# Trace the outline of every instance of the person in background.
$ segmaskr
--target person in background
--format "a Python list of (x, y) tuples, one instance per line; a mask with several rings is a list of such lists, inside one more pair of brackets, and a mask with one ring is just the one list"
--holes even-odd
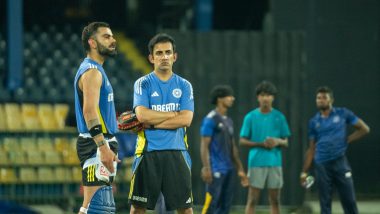
[[(300, 178), (301, 185), (303, 185), (308, 175), (309, 169), (314, 159), (314, 165), (321, 210), (321, 214), (331, 214), (332, 192), (335, 187), (338, 192), (341, 203), (345, 213), (359, 214), (357, 206), (351, 168), (345, 154), (349, 144), (361, 138), (370, 132), (370, 129), (366, 123), (347, 108), (333, 107), (334, 98), (332, 90), (326, 86), (317, 88), (316, 95), (316, 105), (319, 111), (315, 115), (309, 122), (308, 132), (309, 138), (309, 146), (306, 152), (306, 156)], [(347, 126), (353, 126), (356, 130), (347, 136)]]
[(254, 213), (260, 197), (260, 193), (262, 189), (267, 188), (269, 195), (269, 201), (272, 214), (276, 214), (280, 213), (280, 192), (283, 185), (282, 158), (282, 150), (280, 149), (288, 146), (288, 139), (290, 132), (285, 116), (279, 111), (273, 107), (273, 103), (277, 90), (273, 84), (267, 81), (262, 81), (256, 88), (256, 95), (259, 103), (259, 107), (253, 110), (246, 115), (240, 132), (240, 144), (249, 148), (248, 167), (249, 186), (248, 196), (245, 213), (248, 214)]
[(231, 87), (227, 85), (218, 85), (213, 88), (211, 92), (211, 103), (216, 107), (211, 110), (203, 120), (200, 130), (201, 136), (201, 143), (200, 152), (203, 166), (201, 172), (202, 179), (206, 184), (206, 192), (205, 203), (201, 214), (225, 214), (229, 213), (233, 198), (233, 194), (236, 180), (234, 174), (236, 170), (243, 186), (248, 186), (248, 179), (246, 175), (242, 164), (239, 158), (238, 149), (235, 143), (234, 137), (233, 120), (227, 115), (228, 109), (232, 107), (235, 99), (233, 95), (233, 91)]

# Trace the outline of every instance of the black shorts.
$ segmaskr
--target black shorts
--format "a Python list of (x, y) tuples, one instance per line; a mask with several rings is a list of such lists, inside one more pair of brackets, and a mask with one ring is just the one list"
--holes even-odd
[(152, 210), (155, 208), (155, 205), (161, 191), (164, 196), (165, 203), (167, 210), (173, 210), (192, 207), (193, 201), (191, 182), (191, 162), (190, 157), (187, 151), (166, 150), (164, 151), (159, 151), (147, 152), (143, 155), (135, 159), (133, 166), (133, 176), (131, 182), (129, 197), (129, 202), (134, 205)]
[[(80, 161), (80, 164), (82, 168), (82, 182), (84, 186), (101, 186), (107, 184), (103, 181), (101, 181), (96, 178), (95, 173), (95, 168), (94, 166), (90, 166), (83, 169), (83, 164), (84, 166), (85, 161), (95, 156), (97, 151), (97, 146), (93, 139), (91, 138), (82, 137), (80, 136), (77, 140), (77, 154)], [(112, 138), (112, 137), (109, 138), (105, 137), (108, 142), (112, 151), (116, 154), (117, 154), (118, 150), (118, 144), (116, 140), (116, 138)], [(110, 183), (112, 183), (113, 179), (113, 175), (110, 178)]]

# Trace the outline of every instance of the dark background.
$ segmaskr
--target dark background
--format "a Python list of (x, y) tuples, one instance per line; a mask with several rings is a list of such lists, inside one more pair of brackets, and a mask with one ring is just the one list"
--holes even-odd
[[(380, 2), (376, 0), (338, 0), (334, 1), (320, 0), (286, 0), (278, 1), (256, 0), (248, 1), (242, 0), (226, 1), (214, 0), (213, 5), (214, 12), (212, 16), (213, 28), (208, 32), (198, 32), (194, 20), (194, 1), (142, 0), (138, 1), (64, 0), (24, 0), (24, 27), (26, 31), (30, 29), (36, 24), (42, 27), (52, 25), (69, 25), (79, 33), (84, 25), (95, 20), (101, 20), (110, 23), (113, 29), (123, 32), (134, 40), (143, 54), (147, 55), (146, 43), (157, 31), (170, 31), (178, 40), (179, 60), (176, 66), (176, 72), (193, 82), (195, 94), (203, 97), (196, 97), (196, 112), (193, 124), (190, 130), (190, 149), (194, 163), (193, 176), (196, 203), (202, 203), (203, 185), (199, 177), (200, 163), (199, 152), (199, 127), (201, 118), (211, 109), (211, 105), (206, 104), (208, 91), (216, 84), (227, 83), (233, 85), (238, 98), (231, 114), (235, 120), (236, 140), (242, 119), (249, 110), (257, 106), (254, 95), (254, 86), (262, 80), (266, 79), (274, 82), (281, 90), (275, 104), (286, 116), (292, 128), (293, 135), (289, 149), (284, 152), (285, 186), (282, 199), (289, 204), (300, 204), (303, 199), (303, 191), (298, 185), (298, 177), (303, 159), (303, 153), (307, 146), (306, 128), (308, 119), (315, 114), (315, 90), (318, 86), (327, 85), (335, 91), (335, 105), (349, 108), (367, 123), (371, 129), (370, 135), (350, 146), (347, 153), (353, 169), (357, 195), (362, 198), (380, 197), (380, 150), (379, 137), (380, 115), (379, 111), (380, 99), (380, 41)], [(6, 1), (0, 1), (0, 31), (4, 37), (7, 30), (6, 17)], [(235, 204), (244, 204), (246, 191), (238, 188)], [(245, 164), (247, 152), (241, 147), (242, 160)], [(135, 9), (131, 9), (132, 2), (138, 5)]]

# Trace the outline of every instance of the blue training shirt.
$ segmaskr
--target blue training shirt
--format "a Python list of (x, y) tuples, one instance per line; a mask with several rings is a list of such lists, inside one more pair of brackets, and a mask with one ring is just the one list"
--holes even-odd
[[(170, 79), (166, 81), (161, 81), (153, 71), (137, 80), (134, 85), (134, 100), (133, 109), (140, 105), (153, 110), (165, 112), (187, 110), (194, 111), (194, 106), (193, 91), (191, 83), (179, 76), (173, 73)], [(136, 155), (140, 155), (145, 151), (149, 152), (159, 150), (187, 150), (188, 147), (187, 142), (186, 128), (178, 128), (176, 129), (146, 129), (138, 133), (136, 149)]]
[(347, 140), (347, 124), (352, 125), (356, 124), (359, 118), (355, 114), (349, 110), (345, 108), (333, 108), (328, 117), (323, 117), (319, 111), (313, 118), (310, 119), (309, 124), (308, 130), (309, 140), (315, 140), (316, 147), (314, 159), (316, 163), (321, 163), (327, 161), (336, 159), (344, 155), (348, 145)]
[(203, 120), (200, 130), (201, 136), (206, 137), (210, 137), (211, 141), (209, 147), (210, 161), (212, 172), (217, 172), (226, 173), (233, 168), (232, 155), (233, 138), (234, 132), (232, 119), (226, 116), (221, 115), (213, 109)]
[(78, 82), (80, 78), (84, 73), (90, 69), (97, 69), (101, 73), (102, 77), (102, 84), (100, 89), (100, 93), (98, 109), (98, 114), (102, 128), (102, 132), (105, 134), (114, 134), (118, 132), (115, 109), (113, 89), (103, 68), (100, 64), (93, 60), (89, 58), (85, 58), (81, 64), (77, 72), (74, 80), (75, 100), (75, 108), (77, 127), (79, 133), (88, 133), (86, 122), (83, 115), (83, 92), (79, 88)]
[[(267, 137), (280, 138), (285, 138), (290, 136), (290, 131), (284, 115), (279, 111), (273, 108), (271, 112), (267, 113), (262, 113), (258, 107), (245, 116), (243, 124), (240, 133), (240, 137), (245, 138), (253, 142), (260, 143), (264, 143)], [(269, 150), (264, 148), (254, 147), (249, 150), (248, 165), (249, 168), (254, 167), (275, 167), (282, 166), (282, 155), (281, 148), (277, 147)]]

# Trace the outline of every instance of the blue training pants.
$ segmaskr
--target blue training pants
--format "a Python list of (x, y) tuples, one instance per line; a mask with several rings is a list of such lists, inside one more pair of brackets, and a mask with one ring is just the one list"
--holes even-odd
[(315, 166), (316, 178), (318, 187), (320, 204), (321, 210), (321, 214), (331, 214), (331, 209), (332, 197), (334, 186), (338, 192), (341, 203), (345, 214), (357, 214), (358, 212), (356, 201), (352, 175), (350, 166), (345, 156), (340, 157), (340, 158), (318, 164), (316, 162)]
[(235, 184), (236, 178), (235, 173), (236, 175), (236, 170), (230, 170), (226, 173), (213, 173), (213, 180), (211, 184), (206, 186), (206, 199), (205, 204), (202, 211), (202, 214), (228, 214), (232, 203)]

